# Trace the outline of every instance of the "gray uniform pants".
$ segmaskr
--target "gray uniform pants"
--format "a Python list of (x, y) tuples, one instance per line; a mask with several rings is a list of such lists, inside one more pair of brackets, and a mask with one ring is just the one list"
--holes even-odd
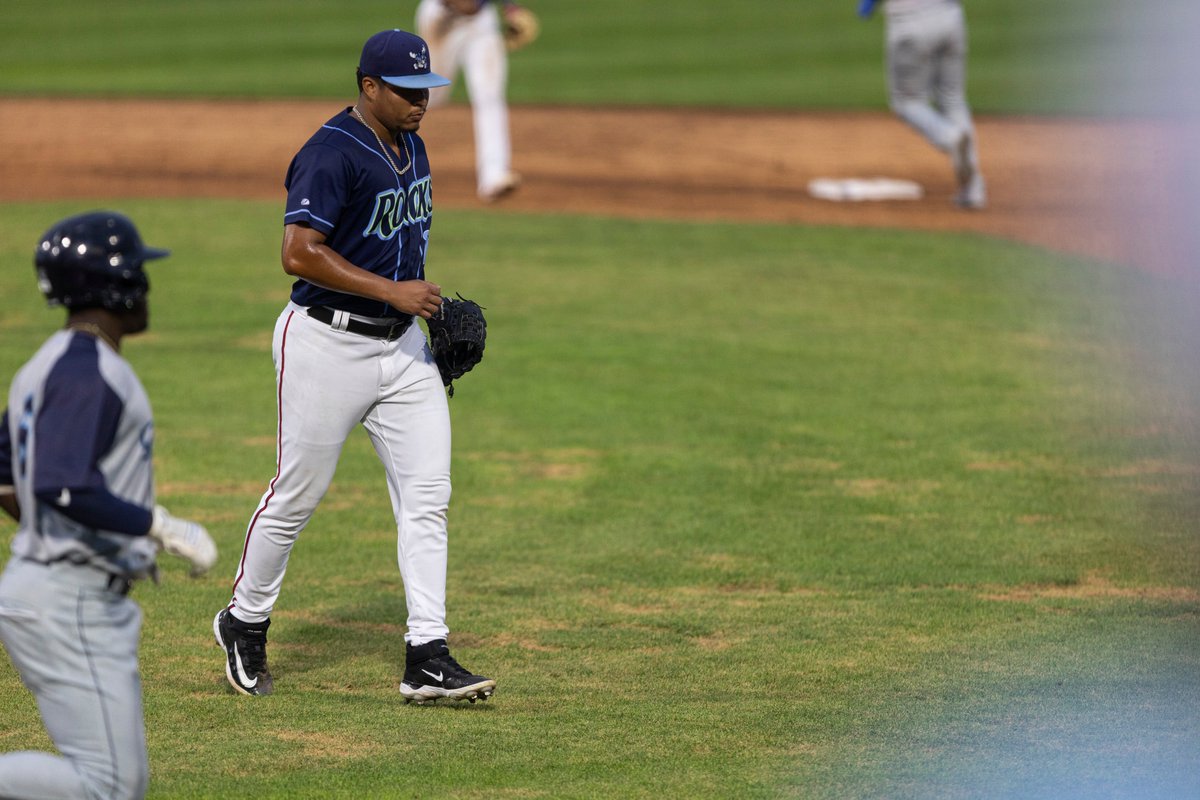
[(13, 557), (0, 578), (0, 639), (26, 687), (36, 698), (45, 727), (62, 756), (33, 750), (0, 755), (0, 798), (143, 798), (149, 780), (137, 655), (142, 613), (136, 602), (108, 588), (108, 575), (96, 569), (60, 563), (47, 566)]
[(886, 37), (890, 103), (895, 113), (941, 151), (950, 152), (964, 132), (973, 133), (973, 123), (965, 95), (967, 40), (963, 8), (955, 3), (945, 3), (888, 17)]

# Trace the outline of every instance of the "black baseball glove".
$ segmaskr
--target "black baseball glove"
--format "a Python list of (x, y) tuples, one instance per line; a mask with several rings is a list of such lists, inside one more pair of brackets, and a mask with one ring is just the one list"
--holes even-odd
[(444, 298), (437, 314), (427, 320), (431, 351), (449, 395), (452, 397), (454, 392), (452, 382), (473, 368), (482, 359), (486, 341), (486, 321), (479, 305), (458, 295), (458, 299)]

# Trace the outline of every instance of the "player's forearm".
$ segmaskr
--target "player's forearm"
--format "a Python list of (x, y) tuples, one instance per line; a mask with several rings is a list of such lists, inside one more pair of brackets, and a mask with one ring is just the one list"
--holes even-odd
[(52, 507), (57, 511), (72, 520), (93, 529), (111, 531), (139, 537), (148, 533), (153, 519), (151, 510), (123, 500), (105, 489), (55, 489), (35, 492), (38, 500)]
[(306, 226), (286, 226), (282, 258), (283, 268), (288, 274), (325, 289), (375, 300), (385, 303), (402, 312), (428, 318), (440, 306), (440, 288), (425, 280), (394, 281), (354, 265), (325, 244), (323, 236)]
[(323, 244), (308, 244), (301, 247), (284, 250), (283, 267), (286, 273), (319, 287), (388, 303), (394, 282), (354, 265)]

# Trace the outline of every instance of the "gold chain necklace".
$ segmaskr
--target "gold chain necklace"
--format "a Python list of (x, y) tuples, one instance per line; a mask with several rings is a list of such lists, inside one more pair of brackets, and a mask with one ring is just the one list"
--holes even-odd
[(391, 155), (391, 149), (384, 144), (380, 136), (375, 130), (365, 119), (356, 106), (353, 106), (352, 111), (359, 121), (370, 130), (376, 139), (388, 162), (398, 176), (402, 176), (412, 165), (412, 158), (402, 137), (400, 137), (399, 142), (404, 150), (406, 158), (408, 162), (403, 170), (397, 167)]
[(104, 341), (115, 351), (119, 350), (117, 343), (110, 338), (99, 326), (93, 323), (81, 322), (76, 322), (70, 324), (67, 328), (90, 334)]

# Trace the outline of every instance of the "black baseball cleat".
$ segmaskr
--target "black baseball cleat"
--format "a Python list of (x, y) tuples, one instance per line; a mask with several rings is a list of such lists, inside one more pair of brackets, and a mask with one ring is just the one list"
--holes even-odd
[(261, 623), (245, 623), (233, 616), (228, 609), (223, 609), (214, 617), (213, 628), (217, 643), (226, 651), (226, 677), (235, 690), (245, 695), (258, 696), (272, 694), (273, 681), (268, 668), (266, 653), (267, 630), (270, 623), (269, 619)]
[(418, 705), (444, 698), (451, 700), (467, 700), (472, 703), (478, 700), (486, 700), (493, 694), (496, 684), (494, 680), (472, 673), (462, 667), (450, 654), (445, 640), (436, 640), (417, 646), (406, 644), (406, 669), (400, 690), (406, 702), (414, 702)]

